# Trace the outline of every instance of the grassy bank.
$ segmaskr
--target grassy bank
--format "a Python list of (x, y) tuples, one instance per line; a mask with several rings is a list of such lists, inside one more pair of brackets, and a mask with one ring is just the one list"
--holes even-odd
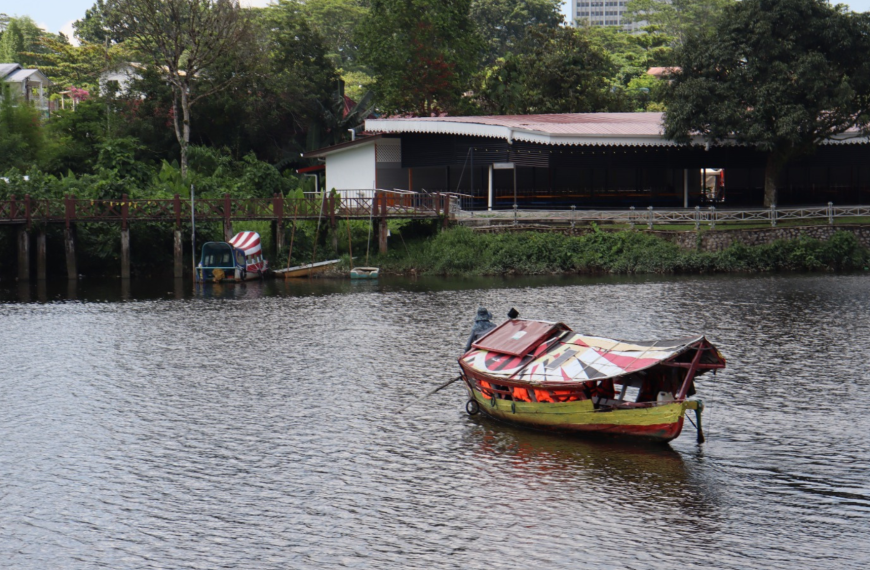
[(523, 233), (481, 234), (464, 227), (454, 227), (428, 239), (415, 241), (392, 240), (391, 251), (386, 255), (377, 257), (374, 261), (385, 273), (443, 275), (481, 275), (579, 273), (639, 274), (644, 273), (689, 273), (847, 270), (865, 269), (870, 263), (870, 250), (862, 246), (853, 234), (845, 231), (837, 232), (827, 241), (805, 238), (750, 247), (737, 243), (720, 252), (689, 251), (655, 236), (633, 231), (605, 232), (598, 230), (583, 236), (573, 237), (555, 233)]

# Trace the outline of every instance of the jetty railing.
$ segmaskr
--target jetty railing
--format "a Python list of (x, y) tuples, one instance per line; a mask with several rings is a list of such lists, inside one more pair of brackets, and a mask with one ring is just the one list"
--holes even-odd
[(870, 206), (857, 205), (847, 206), (836, 206), (830, 202), (825, 206), (811, 206), (788, 208), (775, 207), (747, 209), (704, 207), (697, 206), (693, 209), (657, 209), (653, 207), (606, 210), (583, 210), (573, 207), (568, 210), (541, 210), (519, 209), (470, 212), (460, 211), (457, 215), (460, 221), (475, 220), (478, 224), (490, 220), (495, 224), (532, 224), (569, 225), (595, 223), (626, 224), (630, 226), (645, 225), (649, 228), (662, 225), (693, 225), (696, 230), (703, 225), (713, 229), (718, 224), (768, 224), (775, 228), (779, 222), (799, 220), (826, 220), (829, 224), (861, 218), (870, 218)]
[[(438, 218), (459, 210), (455, 198), (447, 194), (425, 194), (369, 189), (365, 191), (339, 191), (335, 194), (305, 194), (301, 199), (276, 195), (269, 198), (231, 198), (228, 194), (221, 198), (194, 199), (194, 216), (197, 222), (217, 221), (230, 222), (238, 220), (288, 221), (292, 219), (311, 219), (333, 217), (357, 219), (376, 218)], [(130, 199), (127, 195), (113, 199), (83, 199), (68, 195), (61, 199), (34, 198), (29, 196), (0, 200), (0, 224), (25, 224), (29, 227), (33, 222), (70, 224), (84, 222), (108, 222), (125, 224), (138, 221), (183, 223), (191, 218), (191, 198), (177, 195), (169, 199)]]

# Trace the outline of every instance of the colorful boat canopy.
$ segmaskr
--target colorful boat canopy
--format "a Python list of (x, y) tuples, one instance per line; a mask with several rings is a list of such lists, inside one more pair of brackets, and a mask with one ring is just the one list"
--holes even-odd
[(261, 243), (259, 233), (248, 231), (237, 233), (229, 242), (235, 249), (240, 249), (244, 251), (245, 256), (250, 256), (255, 255), (261, 252)]
[(517, 356), (483, 348), (474, 348), (462, 357), (464, 363), (476, 370), (489, 376), (509, 380), (536, 384), (583, 382), (617, 377), (648, 368), (673, 358), (703, 340), (703, 336), (653, 341), (623, 341), (575, 333), (566, 327), (565, 331), (554, 335), (524, 356)]

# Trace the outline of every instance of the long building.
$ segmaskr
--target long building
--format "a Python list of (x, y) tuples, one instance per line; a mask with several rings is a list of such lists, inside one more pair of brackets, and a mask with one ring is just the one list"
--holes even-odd
[[(405, 118), (366, 120), (367, 137), (303, 154), (307, 158), (320, 158), (325, 162), (327, 188), (340, 190), (391, 189), (419, 192), (451, 192), (469, 195), (473, 209), (512, 208), (515, 198), (520, 208), (576, 207), (581, 208), (622, 207), (693, 207), (714, 199), (720, 206), (762, 206), (766, 155), (751, 147), (734, 144), (710, 145), (700, 137), (685, 146), (664, 138), (661, 113), (590, 113), (580, 114)], [(855, 131), (825, 142), (814, 154), (797, 159), (783, 168), (778, 181), (779, 206), (830, 203), (841, 204), (870, 204), (870, 141)], [(709, 189), (711, 171), (720, 174), (712, 195)]]

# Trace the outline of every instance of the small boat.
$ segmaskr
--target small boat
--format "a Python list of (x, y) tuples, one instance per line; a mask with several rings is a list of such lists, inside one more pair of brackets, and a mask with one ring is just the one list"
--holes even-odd
[(260, 237), (257, 232), (239, 232), (228, 242), (207, 242), (202, 246), (201, 260), (196, 269), (196, 281), (201, 282), (207, 281), (220, 282), (237, 282), (262, 278), (268, 268), (268, 262), (263, 258)]
[(288, 278), (304, 278), (309, 277), (315, 274), (323, 272), (327, 270), (333, 265), (340, 263), (341, 260), (331, 260), (321, 262), (313, 263), (276, 270), (273, 273), (277, 276)]
[(377, 279), (379, 274), (379, 267), (355, 267), (351, 269), (350, 274), (351, 279)]
[(563, 323), (511, 318), (475, 340), (473, 332), (470, 348), (458, 360), (469, 397), (465, 410), (471, 415), (482, 412), (495, 419), (539, 429), (570, 433), (623, 436), (665, 442), (678, 437), (682, 429), (686, 410), (694, 410), (697, 418), (698, 441), (702, 443), (701, 417), (702, 401), (687, 399), (695, 393), (694, 381), (700, 375), (726, 367), (726, 360), (703, 335), (670, 340), (648, 341), (623, 341), (576, 333)]

